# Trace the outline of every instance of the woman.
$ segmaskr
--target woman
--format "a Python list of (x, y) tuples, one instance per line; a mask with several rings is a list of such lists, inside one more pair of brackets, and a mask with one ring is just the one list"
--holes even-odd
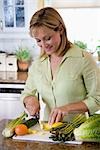
[(71, 111), (81, 111), (86, 112), (88, 111), (91, 115), (95, 112), (100, 109), (100, 75), (99, 70), (95, 62), (92, 57), (88, 52), (84, 51), (70, 42), (67, 37), (66, 28), (62, 18), (56, 10), (50, 7), (46, 7), (36, 12), (32, 17), (30, 23), (30, 33), (32, 37), (36, 40), (37, 44), (41, 49), (41, 53), (39, 58), (34, 61), (29, 70), (28, 77), (26, 83), (25, 88), (22, 94), (21, 98), (24, 104), (30, 115), (34, 115), (40, 111), (40, 104), (37, 96), (36, 95), (38, 92), (40, 96), (41, 94), (42, 99), (46, 106), (44, 112), (44, 120), (51, 124), (52, 124), (61, 120)]

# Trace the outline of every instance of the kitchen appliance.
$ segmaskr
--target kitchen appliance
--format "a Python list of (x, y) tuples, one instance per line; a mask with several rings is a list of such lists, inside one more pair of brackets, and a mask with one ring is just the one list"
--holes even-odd
[(3, 119), (12, 119), (18, 117), (19, 114), (20, 116), (20, 113), (24, 111), (24, 108), (20, 100), (21, 91), (24, 89), (24, 83), (0, 83), (0, 120)]

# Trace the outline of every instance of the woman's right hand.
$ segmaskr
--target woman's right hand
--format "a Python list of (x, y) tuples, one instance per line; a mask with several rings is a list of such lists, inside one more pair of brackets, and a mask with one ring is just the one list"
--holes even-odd
[(40, 108), (39, 100), (35, 97), (31, 96), (29, 96), (25, 98), (24, 101), (25, 107), (31, 116), (33, 116), (39, 112)]

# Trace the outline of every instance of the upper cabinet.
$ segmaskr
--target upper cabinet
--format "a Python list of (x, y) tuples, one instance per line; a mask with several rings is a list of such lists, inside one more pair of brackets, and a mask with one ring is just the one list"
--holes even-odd
[(0, 15), (1, 13), (0, 18), (0, 29), (4, 32), (12, 32), (16, 31), (16, 32), (20, 31), (18, 32), (25, 31), (26, 29), (26, 15), (27, 17), (26, 10), (26, 5), (25, 0), (0, 0), (1, 6), (0, 4), (1, 9), (0, 7), (1, 12)]
[(0, 0), (0, 31), (1, 37), (5, 37), (5, 34), (9, 33), (9, 37), (11, 34), (11, 37), (15, 35), (11, 33), (16, 33), (16, 36), (20, 34), (24, 36), (25, 38), (25, 33), (28, 37), (29, 35), (29, 30), (28, 32), (29, 26), (29, 22), (32, 15), (35, 11), (37, 8), (37, 0)]
[(2, 7), (3, 11), (3, 27), (4, 31), (8, 31), (9, 30), (13, 31), (19, 29), (17, 30), (21, 30), (25, 29), (26, 24), (25, 11), (25, 1), (23, 0), (3, 0), (2, 6), (4, 7)]

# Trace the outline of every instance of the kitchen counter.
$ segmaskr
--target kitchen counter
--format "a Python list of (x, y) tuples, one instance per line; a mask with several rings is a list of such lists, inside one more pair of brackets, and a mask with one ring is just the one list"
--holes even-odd
[(99, 150), (100, 148), (100, 143), (84, 143), (80, 145), (69, 144), (59, 143), (60, 144), (55, 143), (41, 142), (34, 141), (36, 142), (30, 141), (26, 141), (14, 140), (11, 138), (7, 138), (9, 139), (4, 138), (1, 133), (8, 121), (7, 120), (4, 120), (0, 121), (0, 150)]
[(25, 83), (26, 80), (28, 75), (28, 72), (19, 72), (15, 71), (5, 72), (0, 71), (0, 83)]

